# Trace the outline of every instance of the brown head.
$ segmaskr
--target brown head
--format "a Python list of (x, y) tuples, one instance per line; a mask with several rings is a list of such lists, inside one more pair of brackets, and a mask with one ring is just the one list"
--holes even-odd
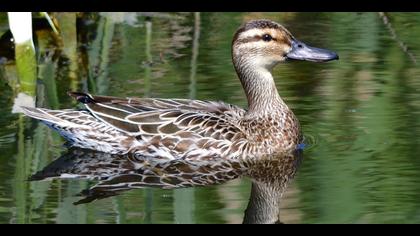
[(277, 92), (271, 73), (272, 68), (279, 63), (288, 59), (312, 61), (317, 62), (323, 62), (338, 59), (338, 55), (334, 52), (324, 49), (311, 47), (297, 40), (286, 28), (279, 24), (270, 20), (262, 19), (247, 22), (238, 29), (234, 36), (232, 43), (232, 56), (235, 68), (239, 76), (247, 95), (250, 110), (255, 110), (258, 112), (264, 109), (270, 109), (276, 100), (278, 104), (282, 103)]
[(338, 55), (334, 52), (324, 49), (310, 47), (294, 38), (292, 34), (283, 26), (271, 20), (260, 19), (247, 22), (238, 29), (234, 36), (232, 44), (232, 55), (234, 60), (241, 61), (245, 60), (257, 66), (262, 66), (270, 70), (278, 63), (288, 59), (303, 60), (319, 62), (323, 62), (338, 59)]

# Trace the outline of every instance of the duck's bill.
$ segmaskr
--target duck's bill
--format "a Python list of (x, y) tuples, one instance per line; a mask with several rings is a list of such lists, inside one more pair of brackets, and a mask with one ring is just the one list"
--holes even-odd
[(338, 60), (339, 56), (335, 52), (325, 49), (317, 48), (308, 46), (300, 41), (296, 40), (292, 41), (292, 48), (290, 52), (286, 54), (287, 59), (299, 60), (303, 60), (317, 62), (324, 62), (334, 60)]

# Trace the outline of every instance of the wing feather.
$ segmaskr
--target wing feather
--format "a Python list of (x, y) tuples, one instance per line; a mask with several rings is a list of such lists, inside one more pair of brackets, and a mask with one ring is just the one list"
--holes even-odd
[(202, 159), (237, 155), (238, 151), (242, 146), (242, 141), (247, 139), (247, 133), (243, 131), (240, 122), (246, 111), (238, 107), (220, 102), (179, 99), (127, 98), (118, 98), (106, 96), (93, 96), (83, 93), (69, 93), (79, 101), (85, 104), (87, 110), (51, 110), (39, 108), (23, 108), (26, 114), (35, 118), (42, 120), (57, 130), (76, 146), (113, 153), (124, 153), (131, 152), (147, 158), (151, 157), (159, 159)]
[(238, 122), (246, 111), (238, 107), (220, 102), (180, 99), (164, 99), (142, 98), (120, 98), (105, 96), (92, 96), (88, 94), (77, 93), (76, 98), (85, 104), (87, 108), (94, 116), (119, 130), (135, 135), (177, 135), (198, 134), (203, 137), (211, 137), (218, 140), (228, 139), (229, 140), (235, 137), (235, 133), (241, 133), (241, 129)]

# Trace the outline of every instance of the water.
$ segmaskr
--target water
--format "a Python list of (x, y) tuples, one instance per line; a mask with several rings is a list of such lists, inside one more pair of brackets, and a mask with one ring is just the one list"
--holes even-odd
[[(77, 35), (73, 24), (63, 24), (71, 17), (59, 15), (66, 35), (63, 48), (56, 44), (48, 27), (41, 19), (35, 21), (39, 69), (37, 87), (37, 106), (59, 108), (75, 107), (75, 103), (65, 93), (70, 90), (88, 90), (95, 94), (126, 96), (220, 100), (246, 107), (246, 100), (231, 64), (230, 46), (233, 33), (243, 21), (258, 18), (270, 18), (285, 25), (297, 38), (310, 45), (331, 49), (340, 55), (340, 61), (319, 64), (307, 62), (288, 62), (277, 67), (274, 75), (279, 92), (300, 120), (306, 141), (303, 161), (296, 177), (288, 187), (280, 202), (280, 220), (284, 223), (420, 223), (420, 161), (419, 157), (420, 71), (418, 65), (420, 50), (420, 13), (388, 13), (390, 25), (385, 24), (379, 13), (162, 13), (156, 14), (129, 13), (125, 14), (90, 14), (78, 19)], [(16, 71), (11, 55), (10, 44), (1, 43), (0, 55), (0, 115), (0, 222), (7, 223), (242, 223), (249, 200), (251, 185), (249, 178), (241, 178), (218, 185), (177, 189), (144, 188), (131, 190), (84, 204), (73, 205), (84, 197), (77, 194), (98, 184), (97, 180), (79, 179), (49, 179), (38, 181), (26, 180), (61, 156), (68, 154), (61, 137), (38, 122), (11, 112), (18, 92), (16, 85)], [(8, 27), (6, 13), (0, 15), (0, 34), (4, 34)]]

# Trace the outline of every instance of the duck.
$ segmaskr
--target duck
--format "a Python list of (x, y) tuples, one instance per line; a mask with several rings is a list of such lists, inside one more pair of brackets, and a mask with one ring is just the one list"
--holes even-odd
[(52, 110), (44, 108), (22, 107), (24, 114), (41, 121), (64, 137), (71, 146), (119, 155), (133, 154), (140, 158), (159, 160), (193, 160), (200, 161), (220, 159), (233, 160), (247, 159), (252, 160), (267, 157), (288, 155), (296, 150), (302, 141), (302, 135), (299, 121), (278, 93), (272, 74), (273, 68), (280, 63), (289, 60), (299, 60), (315, 62), (325, 62), (339, 59), (338, 54), (330, 50), (312, 47), (298, 40), (282, 24), (266, 19), (250, 20), (240, 26), (233, 36), (231, 53), (234, 68), (244, 89), (248, 104), (247, 109), (220, 101), (197, 100), (177, 98), (141, 98), (92, 95), (84, 92), (69, 92), (68, 94), (84, 105), (84, 109), (74, 109)]

